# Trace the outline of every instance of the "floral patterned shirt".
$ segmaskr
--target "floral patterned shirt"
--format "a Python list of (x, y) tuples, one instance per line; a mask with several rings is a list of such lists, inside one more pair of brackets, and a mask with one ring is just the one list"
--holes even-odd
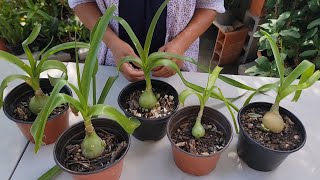
[[(183, 30), (188, 24), (192, 18), (196, 8), (201, 8), (212, 9), (219, 13), (223, 13), (225, 11), (224, 4), (224, 0), (172, 0), (168, 2), (167, 11), (167, 25), (165, 42), (169, 42)], [(107, 7), (114, 5), (118, 8), (119, 0), (68, 0), (70, 7), (73, 8), (77, 5), (82, 3), (91, 2), (96, 2), (101, 12), (104, 13)], [(115, 66), (115, 62), (112, 54), (110, 50), (106, 47), (105, 43), (101, 43), (98, 56), (99, 63), (104, 65)], [(189, 48), (184, 55), (198, 60), (199, 48), (199, 37)], [(197, 71), (197, 67), (191, 63), (185, 62), (184, 65), (183, 70), (188, 71)], [(117, 34), (119, 33), (119, 24), (115, 20), (111, 20), (110, 25), (113, 31)], [(118, 16), (119, 12), (117, 8), (114, 15)]]

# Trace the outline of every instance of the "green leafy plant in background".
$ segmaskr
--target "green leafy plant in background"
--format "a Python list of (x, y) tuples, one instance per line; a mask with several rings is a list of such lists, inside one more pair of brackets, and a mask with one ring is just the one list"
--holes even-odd
[[(320, 0), (266, 0), (265, 7), (266, 17), (270, 20), (266, 23), (261, 25), (261, 29), (269, 33), (276, 42), (279, 48), (282, 48), (281, 52), (287, 56), (284, 61), (285, 65), (285, 76), (289, 74), (293, 68), (299, 65), (306, 56), (308, 59), (316, 65), (318, 70), (320, 67), (319, 59), (315, 50), (318, 49), (313, 43), (315, 38), (320, 36), (319, 31)], [(256, 59), (256, 65), (246, 72), (251, 75), (267, 76), (278, 77), (277, 68), (276, 64), (272, 56), (272, 50), (270, 45), (264, 35), (260, 32), (256, 32), (254, 36), (259, 37), (259, 51), (265, 51), (265, 57)]]
[[(90, 47), (87, 58), (86, 58), (81, 78), (80, 77), (80, 73), (79, 64), (77, 60), (77, 87), (65, 80), (60, 80), (55, 86), (51, 94), (47, 103), (41, 112), (40, 112), (31, 129), (31, 133), (35, 140), (35, 152), (37, 152), (42, 144), (42, 140), (47, 119), (50, 113), (58, 106), (62, 104), (67, 103), (72, 106), (74, 111), (80, 112), (84, 120), (85, 130), (86, 134), (84, 139), (81, 144), (82, 153), (86, 158), (90, 159), (98, 157), (102, 154), (106, 146), (105, 142), (97, 135), (91, 122), (91, 118), (100, 115), (105, 115), (119, 123), (128, 133), (132, 133), (141, 123), (135, 119), (129, 119), (122, 114), (117, 110), (111, 106), (103, 104), (108, 93), (113, 83), (116, 79), (116, 77), (109, 77), (97, 102), (96, 97), (96, 88), (95, 77), (98, 70), (98, 65), (97, 56), (100, 42), (101, 42), (112, 15), (115, 10), (115, 6), (108, 8), (105, 13), (96, 24), (92, 32), (91, 37)], [(59, 92), (65, 85), (69, 85), (73, 90), (77, 96), (78, 100), (65, 94)], [(92, 105), (90, 105), (89, 98), (89, 91), (92, 84), (93, 96)]]
[[(264, 127), (274, 133), (280, 133), (284, 128), (284, 122), (279, 112), (279, 105), (282, 100), (290, 94), (295, 93), (293, 101), (298, 101), (303, 89), (305, 89), (313, 85), (320, 77), (320, 70), (315, 71), (315, 65), (307, 60), (302, 61), (286, 78), (284, 75), (284, 60), (276, 43), (270, 34), (262, 30), (262, 33), (266, 38), (270, 44), (276, 63), (279, 75), (279, 81), (261, 86), (258, 90), (262, 90), (267, 88), (276, 90), (277, 95), (275, 101), (271, 108), (269, 112), (266, 113), (263, 117), (262, 123)], [(246, 101), (245, 105), (249, 103), (252, 98), (257, 92), (253, 92)], [(295, 80), (300, 77), (298, 84), (293, 84)]]
[(193, 88), (192, 90), (193, 85), (192, 87), (183, 91), (179, 94), (179, 100), (182, 105), (183, 105), (187, 97), (193, 94), (194, 94), (198, 97), (200, 104), (200, 109), (197, 116), (196, 121), (192, 129), (192, 134), (195, 138), (199, 139), (205, 135), (205, 130), (201, 122), (204, 109), (206, 103), (210, 97), (212, 92), (215, 91), (219, 91), (215, 93), (222, 95), (221, 96), (223, 102), (224, 102), (228, 109), (232, 117), (237, 134), (238, 132), (238, 127), (235, 119), (234, 114), (229, 104), (231, 103), (223, 96), (221, 89), (216, 86), (215, 84), (220, 72), (221, 72), (222, 68), (218, 66), (216, 66), (213, 71), (209, 75), (206, 87), (204, 88), (203, 92), (200, 93), (196, 91), (197, 87)]
[[(22, 44), (23, 49), (26, 54), (28, 59), (29, 65), (17, 57), (9, 53), (0, 50), (0, 59), (8, 62), (14, 64), (26, 73), (28, 75), (17, 74), (11, 75), (5, 78), (2, 82), (0, 88), (0, 108), (3, 103), (3, 94), (4, 90), (11, 81), (18, 80), (22, 80), (26, 82), (35, 92), (35, 96), (31, 98), (30, 102), (28, 107), (33, 114), (38, 114), (45, 105), (48, 99), (48, 95), (44, 94), (40, 86), (40, 75), (41, 73), (50, 69), (57, 69), (63, 72), (66, 78), (67, 69), (64, 64), (56, 60), (48, 60), (49, 56), (57, 52), (68, 49), (71, 49), (75, 47), (75, 43), (66, 43), (58, 45), (47, 50), (49, 45), (40, 52), (37, 57), (33, 57), (31, 52), (29, 46), (37, 37), (41, 29), (41, 25), (38, 24), (33, 30), (30, 35)], [(80, 47), (88, 47), (87, 43), (76, 43)]]
[(2, 38), (6, 40), (8, 44), (13, 46), (19, 44), (21, 44), (23, 40), (27, 38), (31, 31), (30, 27), (26, 28), (25, 29), (26, 24), (26, 20), (23, 14), (20, 13), (21, 9), (23, 9), (23, 7), (21, 6), (17, 6), (17, 4), (23, 4), (23, 0), (15, 0), (9, 1), (4, 0), (0, 1), (0, 8), (1, 6), (0, 13), (0, 38)]

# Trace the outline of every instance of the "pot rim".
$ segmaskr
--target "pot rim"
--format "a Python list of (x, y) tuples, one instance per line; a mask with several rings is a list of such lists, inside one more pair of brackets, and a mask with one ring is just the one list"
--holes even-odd
[[(24, 124), (28, 124), (32, 125), (34, 123), (35, 119), (32, 121), (27, 121), (16, 119), (10, 115), (9, 114), (5, 108), (3, 108), (4, 113), (8, 118), (9, 119), (16, 123)], [(8, 93), (4, 99), (3, 107), (5, 104), (9, 104), (6, 102), (8, 101), (7, 98), (11, 93), (18, 88), (22, 87), (20, 86), (26, 86), (24, 85), (30, 86), (24, 82), (15, 87)], [(69, 104), (67, 104), (66, 108), (62, 111), (57, 114), (54, 115), (49, 117), (47, 121), (49, 121), (53, 120), (62, 115), (69, 109)], [(70, 88), (67, 86), (62, 87), (65, 88), (68, 92), (70, 96), (72, 96), (72, 92)], [(47, 78), (40, 78), (40, 82), (42, 80), (50, 80)]]
[[(73, 171), (69, 169), (68, 169), (61, 164), (57, 159), (56, 154), (55, 156), (55, 151), (58, 143), (61, 137), (66, 133), (73, 128), (82, 124), (83, 122), (84, 121), (79, 121), (71, 126), (66, 130), (62, 133), (56, 142), (54, 146), (53, 154), (55, 163), (59, 166), (62, 170), (71, 174), (78, 175), (89, 175), (99, 173), (108, 169), (119, 163), (126, 155), (130, 148), (131, 142), (131, 138), (129, 134), (127, 134), (128, 138), (128, 144), (125, 151), (119, 159), (103, 168), (95, 171), (87, 172), (79, 172)], [(106, 118), (91, 118), (91, 121), (102, 119), (115, 122), (113, 120)]]
[(240, 121), (240, 114), (242, 113), (243, 109), (250, 105), (253, 105), (258, 104), (255, 106), (259, 106), (257, 105), (264, 103), (268, 105), (272, 105), (272, 103), (266, 102), (254, 102), (247, 104), (248, 105), (242, 107), (239, 111), (237, 116), (237, 120), (239, 125), (240, 130), (242, 130), (238, 133), (244, 132), (243, 135), (255, 144), (263, 148), (263, 149), (271, 151), (277, 153), (291, 153), (295, 152), (299, 150), (304, 146), (306, 142), (307, 136), (305, 128), (303, 124), (298, 117), (297, 117), (290, 111), (280, 106), (279, 107), (285, 111), (288, 111), (292, 116), (290, 117), (293, 117), (298, 120), (298, 121), (301, 125), (302, 132), (300, 133), (304, 134), (304, 139), (302, 143), (296, 148), (292, 150), (282, 151), (284, 150), (276, 150), (266, 147), (262, 145), (256, 141), (245, 131), (244, 130), (241, 122)]
[[(135, 86), (135, 85), (144, 81), (146, 80), (141, 80), (129, 84), (123, 88), (119, 94), (117, 99), (119, 107), (121, 108), (121, 110), (129, 114), (129, 116), (134, 117), (141, 121), (164, 121), (171, 116), (176, 113), (179, 108), (179, 101), (178, 103), (173, 111), (169, 114), (165, 116), (157, 118), (148, 118), (135, 116), (135, 115), (125, 109), (121, 104), (120, 97), (123, 95), (124, 91), (130, 87)], [(169, 86), (173, 89), (174, 89), (178, 96), (178, 93), (174, 87), (168, 83), (167, 82), (156, 79), (151, 79), (151, 81), (154, 81), (163, 83)]]
[(233, 138), (233, 130), (232, 126), (230, 122), (222, 113), (215, 109), (207, 106), (205, 106), (205, 109), (210, 109), (215, 111), (220, 115), (223, 117), (223, 118), (227, 123), (230, 127), (230, 139), (226, 145), (225, 144), (224, 148), (217, 152), (212, 154), (206, 155), (199, 155), (193, 154), (189, 152), (187, 152), (181, 149), (175, 145), (170, 135), (169, 129), (169, 125), (170, 125), (175, 115), (180, 111), (186, 111), (191, 108), (197, 108), (201, 106), (197, 105), (194, 105), (192, 106), (188, 106), (181, 109), (173, 115), (172, 116), (169, 121), (168, 121), (166, 130), (167, 132), (167, 136), (172, 146), (181, 152), (182, 152), (191, 156), (199, 158), (206, 158), (218, 155), (220, 154), (230, 145)]

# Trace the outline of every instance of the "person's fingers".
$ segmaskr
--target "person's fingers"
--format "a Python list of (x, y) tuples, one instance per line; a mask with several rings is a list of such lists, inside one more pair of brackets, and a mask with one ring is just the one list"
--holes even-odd
[(153, 72), (153, 73), (152, 75), (156, 77), (169, 77), (175, 74), (175, 72), (172, 68), (164, 66), (162, 68), (157, 71)]
[(165, 48), (166, 50), (165, 46), (161, 46), (163, 47), (159, 48), (158, 52), (165, 52)]
[(167, 78), (172, 76), (176, 74), (177, 73), (173, 70), (170, 70), (169, 72), (163, 75), (163, 77)]
[(160, 66), (153, 68), (152, 71), (157, 71), (163, 67), (164, 66)]
[(142, 71), (138, 69), (133, 68), (129, 63), (124, 63), (121, 68), (121, 70), (123, 74), (129, 81), (133, 81), (142, 80), (144, 79), (144, 75), (143, 71)]

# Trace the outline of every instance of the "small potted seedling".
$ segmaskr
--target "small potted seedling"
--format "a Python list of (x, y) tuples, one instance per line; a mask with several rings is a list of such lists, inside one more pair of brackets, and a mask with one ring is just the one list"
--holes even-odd
[(132, 62), (141, 68), (144, 73), (145, 80), (132, 83), (125, 87), (120, 94), (118, 100), (118, 104), (127, 116), (131, 117), (135, 117), (139, 119), (142, 125), (132, 134), (139, 140), (159, 140), (165, 136), (165, 129), (168, 119), (178, 108), (178, 94), (172, 86), (165, 82), (151, 79), (151, 71), (155, 68), (161, 66), (167, 66), (174, 67), (174, 69), (180, 71), (177, 65), (169, 59), (174, 58), (191, 62), (195, 62), (190, 58), (184, 57), (173, 54), (161, 52), (156, 52), (149, 55), (150, 45), (157, 22), (161, 14), (169, 0), (165, 0), (156, 13), (152, 21), (147, 34), (145, 43), (143, 49), (138, 39), (127, 22), (119, 17), (114, 17), (124, 28), (130, 37), (134, 44), (140, 58), (131, 57), (129, 56), (122, 59), (118, 65), (118, 69), (120, 69), (121, 65), (126, 62)]
[[(222, 68), (218, 66), (209, 75), (207, 85), (202, 92), (197, 92), (199, 87), (189, 83), (190, 88), (185, 90), (180, 93), (179, 98), (180, 103), (184, 104), (185, 99), (194, 93), (198, 98), (201, 106), (191, 106), (181, 109), (170, 118), (167, 127), (167, 135), (171, 143), (174, 160), (177, 166), (183, 171), (190, 174), (199, 176), (208, 174), (215, 168), (221, 154), (228, 146), (232, 139), (232, 127), (229, 121), (223, 114), (216, 110), (205, 106), (209, 98), (215, 93), (217, 97), (213, 97), (224, 102), (232, 116), (236, 132), (238, 132), (236, 121), (230, 105), (232, 104), (224, 97), (221, 90), (215, 84), (220, 72)], [(236, 110), (239, 110), (233, 105), (231, 106)]]
[[(306, 60), (302, 61), (287, 77), (284, 77), (284, 62), (285, 56), (280, 51), (277, 44), (267, 32), (261, 31), (263, 35), (267, 38), (271, 46), (276, 63), (279, 75), (279, 80), (274, 83), (264, 85), (258, 89), (271, 88), (277, 93), (274, 104), (269, 103), (259, 102), (248, 104), (255, 94), (254, 93), (246, 100), (245, 105), (238, 113), (238, 122), (240, 126), (240, 132), (237, 150), (240, 158), (252, 168), (261, 171), (271, 171), (280, 165), (288, 155), (302, 148), (306, 141), (306, 132), (304, 127), (300, 120), (293, 114), (280, 106), (280, 102), (290, 94), (295, 93), (293, 101), (297, 101), (301, 94), (302, 90), (312, 86), (320, 77), (320, 72), (315, 70), (315, 65)], [(294, 81), (300, 77), (299, 83), (294, 84)]]
[[(54, 159), (59, 167), (54, 167), (53, 170), (60, 169), (72, 174), (75, 179), (105, 179), (112, 180), (119, 179), (121, 174), (124, 157), (128, 151), (130, 144), (130, 137), (127, 133), (131, 133), (141, 124), (135, 119), (129, 119), (113, 107), (108, 105), (103, 104), (108, 92), (116, 77), (112, 77), (108, 79), (97, 102), (96, 99), (96, 87), (95, 78), (98, 68), (98, 63), (97, 59), (98, 47), (105, 33), (111, 18), (115, 10), (115, 6), (108, 8), (102, 17), (96, 24), (92, 32), (91, 37), (90, 48), (84, 66), (82, 73), (82, 77), (80, 78), (79, 64), (77, 59), (77, 87), (65, 80), (60, 80), (55, 86), (51, 94), (47, 103), (38, 116), (31, 129), (32, 134), (35, 139), (35, 152), (38, 151), (42, 143), (43, 131), (46, 120), (52, 110), (61, 104), (68, 103), (73, 107), (74, 112), (80, 112), (84, 120), (72, 126), (60, 136), (54, 148)], [(60, 93), (61, 88), (68, 84), (73, 90), (77, 96), (78, 100), (66, 94)], [(92, 85), (92, 106), (89, 101), (89, 95), (90, 85)], [(104, 115), (111, 119), (101, 118), (93, 118), (99, 115)]]
[[(74, 48), (75, 43), (66, 43), (55, 46), (48, 50), (47, 49), (49, 45), (40, 52), (37, 57), (33, 57), (28, 45), (32, 43), (37, 37), (41, 29), (41, 25), (36, 25), (29, 37), (21, 44), (27, 56), (29, 64), (27, 64), (22, 60), (11, 54), (0, 50), (0, 60), (3, 60), (13, 64), (22, 70), (25, 74), (15, 74), (7, 76), (1, 83), (0, 90), (0, 108), (3, 104), (3, 109), (6, 116), (17, 124), (20, 129), (27, 139), (33, 142), (30, 132), (30, 128), (37, 115), (47, 102), (48, 96), (53, 88), (48, 79), (41, 79), (40, 76), (41, 73), (50, 69), (56, 69), (61, 71), (64, 73), (62, 77), (67, 78), (67, 69), (63, 63), (55, 60), (48, 60), (51, 54), (64, 50)], [(49, 144), (54, 142), (68, 126), (68, 112), (69, 106), (66, 104), (56, 108), (50, 116), (45, 132), (44, 143)], [(23, 80), (24, 82), (13, 89), (6, 97), (3, 102), (3, 97), (4, 91), (10, 82), (15, 80)], [(68, 87), (64, 87), (61, 91), (69, 95), (72, 95), (71, 91)], [(79, 47), (87, 47), (88, 45), (84, 43), (77, 43)], [(51, 78), (53, 82), (56, 79)]]

